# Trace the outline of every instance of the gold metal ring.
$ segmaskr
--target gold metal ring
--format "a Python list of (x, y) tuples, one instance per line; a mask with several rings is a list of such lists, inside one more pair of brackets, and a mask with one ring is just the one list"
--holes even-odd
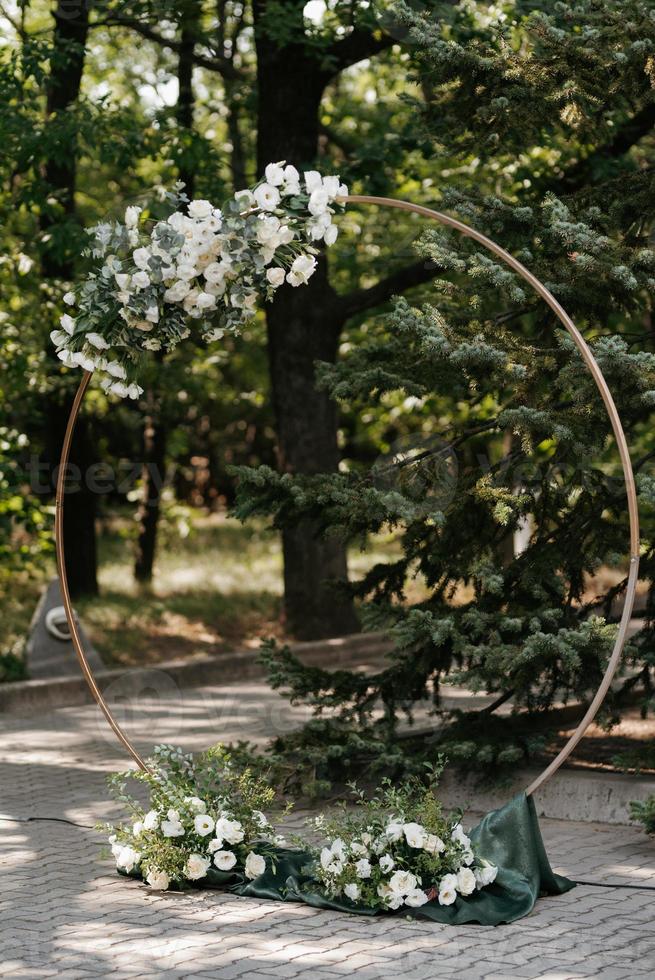
[[(620, 661), (634, 604), (638, 576), (640, 539), (637, 498), (628, 445), (614, 400), (600, 368), (583, 337), (571, 319), (549, 290), (520, 262), (493, 241), (464, 223), (441, 212), (400, 200), (370, 196), (353, 195), (343, 199), (344, 203), (368, 204), (412, 212), (436, 221), (474, 240), (498, 257), (527, 282), (552, 310), (572, 338), (603, 400), (618, 448), (625, 482), (630, 526), (630, 567), (623, 611), (613, 650), (599, 687), (580, 723), (558, 755), (525, 790), (529, 796), (550, 779), (571, 754), (594, 719), (607, 693)], [(71, 411), (64, 439), (57, 482), (55, 531), (57, 563), (64, 604), (74, 647), (84, 676), (95, 699), (120, 742), (142, 770), (148, 767), (114, 717), (99, 688), (86, 658), (75, 619), (66, 575), (63, 532), (65, 478), (73, 435), (83, 399), (92, 375), (86, 372), (78, 390)]]

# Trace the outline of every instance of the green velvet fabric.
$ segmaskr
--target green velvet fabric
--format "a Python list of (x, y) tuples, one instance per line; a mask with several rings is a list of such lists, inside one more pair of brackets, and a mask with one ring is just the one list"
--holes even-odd
[(243, 875), (211, 869), (206, 878), (196, 884), (200, 887), (224, 888), (235, 894), (262, 899), (301, 902), (315, 907), (363, 915), (387, 914), (408, 916), (448, 924), (475, 923), (485, 925), (497, 925), (514, 921), (530, 913), (541, 894), (555, 895), (562, 894), (575, 886), (575, 882), (553, 873), (546, 854), (533, 801), (522, 792), (503, 807), (486, 815), (470, 833), (477, 854), (499, 867), (495, 883), (465, 898), (459, 896), (451, 906), (442, 906), (435, 900), (415, 909), (402, 907), (394, 912), (381, 913), (359, 906), (347, 899), (330, 899), (320, 893), (312, 874), (312, 859), (306, 851), (277, 848), (267, 849), (267, 871), (250, 882)]

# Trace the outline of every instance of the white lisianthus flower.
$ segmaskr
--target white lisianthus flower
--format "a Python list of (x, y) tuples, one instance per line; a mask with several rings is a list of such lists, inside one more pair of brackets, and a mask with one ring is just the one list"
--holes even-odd
[(344, 889), (344, 893), (350, 900), (355, 901), (359, 899), (361, 892), (360, 887), (354, 883), (350, 883), (345, 885)]
[(176, 274), (180, 280), (188, 281), (194, 278), (198, 275), (198, 271), (193, 264), (183, 262), (183, 263), (178, 264)]
[(143, 822), (144, 828), (149, 831), (157, 829), (159, 825), (159, 815), (156, 810), (150, 810), (144, 817)]
[(219, 850), (214, 853), (214, 864), (219, 870), (228, 871), (232, 869), (237, 862), (237, 858), (233, 852), (229, 850)]
[(426, 833), (424, 827), (414, 821), (403, 825), (403, 832), (408, 845), (413, 848), (422, 849), (425, 843)]
[(457, 876), (457, 889), (464, 897), (472, 894), (476, 887), (476, 879), (474, 874), (467, 866), (459, 869)]
[(414, 908), (422, 906), (428, 902), (428, 896), (421, 888), (416, 888), (409, 892), (405, 897), (405, 905)]
[(124, 273), (116, 273), (114, 278), (119, 289), (123, 291), (127, 289), (129, 285), (131, 280), (131, 275)]
[(280, 201), (280, 193), (278, 189), (270, 184), (265, 182), (259, 185), (253, 193), (254, 200), (258, 207), (266, 211), (273, 211), (278, 205)]
[(171, 303), (175, 303), (183, 301), (188, 294), (191, 288), (188, 282), (180, 280), (175, 283), (164, 292), (164, 301)]
[(207, 844), (207, 849), (208, 853), (213, 853), (223, 848), (223, 841), (221, 838), (215, 837)]
[(142, 209), (137, 206), (128, 206), (125, 212), (124, 221), (126, 228), (134, 228), (137, 226), (140, 214)]
[(208, 292), (200, 292), (195, 303), (199, 309), (204, 310), (213, 309), (216, 305), (216, 297)]
[(382, 898), (388, 908), (394, 910), (398, 909), (404, 903), (403, 895), (395, 890), (388, 884), (380, 884), (377, 889), (377, 893), (380, 898)]
[(136, 384), (137, 383), (133, 383), (128, 386), (127, 391), (127, 396), (133, 400), (138, 400), (139, 396), (143, 394), (144, 389)]
[(68, 367), (78, 367), (77, 361), (76, 361), (72, 352), (66, 349), (58, 351), (57, 355), (64, 365)]
[(334, 245), (338, 237), (338, 229), (336, 225), (332, 224), (325, 230), (323, 237), (326, 245), (330, 246)]
[[(178, 819), (171, 819), (170, 818), (161, 822), (161, 831), (165, 837), (175, 837), (184, 835), (184, 828)], [(124, 397), (128, 393), (126, 388)], [(113, 385), (111, 391), (116, 387)]]
[(338, 176), (335, 176), (327, 176), (323, 178), (323, 188), (330, 199), (333, 199), (339, 196), (340, 181)]
[(481, 867), (475, 869), (474, 874), (478, 888), (482, 888), (487, 886), (494, 882), (498, 872), (498, 867), (483, 859)]
[(311, 255), (300, 255), (293, 262), (290, 272), (287, 274), (286, 279), (291, 285), (295, 287), (306, 284), (315, 271), (317, 264), (316, 258)]
[(68, 334), (63, 331), (54, 330), (50, 334), (50, 338), (52, 342), (55, 346), (59, 348), (63, 346), (67, 343), (68, 339)]
[(207, 282), (214, 284), (221, 282), (224, 278), (224, 268), (217, 262), (212, 262), (206, 266), (203, 272), (204, 277)]
[(108, 374), (123, 381), (127, 375), (124, 367), (117, 361), (108, 362), (105, 368)]
[(457, 876), (453, 874), (447, 874), (441, 880), (439, 886), (438, 899), (439, 905), (450, 905), (454, 903), (457, 897)]
[(76, 301), (75, 293), (69, 291), (64, 294), (63, 298), (63, 302), (69, 305), (74, 305)]
[(446, 846), (442, 839), (433, 834), (427, 834), (423, 844), (423, 849), (430, 854), (438, 854), (443, 852)]
[(135, 265), (141, 270), (147, 270), (148, 268), (149, 262), (151, 255), (150, 251), (144, 247), (140, 247), (134, 251), (132, 257)]
[[(129, 396), (129, 387), (122, 382), (118, 381), (113, 383), (108, 387), (107, 391), (120, 397), (124, 398)], [(183, 829), (180, 825), (180, 833), (183, 833)], [(174, 834), (170, 836), (176, 836)]]
[(75, 327), (75, 320), (68, 314), (63, 314), (60, 318), (59, 322), (64, 331), (71, 336), (73, 334)]
[(253, 879), (264, 873), (266, 866), (265, 858), (262, 856), (252, 851), (250, 851), (246, 859), (245, 866), (245, 874), (249, 879)]
[(206, 814), (199, 814), (195, 816), (194, 823), (194, 829), (197, 834), (204, 837), (211, 833), (214, 829), (215, 824), (213, 818)]
[(139, 271), (132, 276), (132, 284), (139, 289), (143, 289), (147, 288), (150, 284), (150, 278), (148, 274), (144, 271)]
[(206, 877), (209, 868), (211, 864), (211, 859), (207, 858), (200, 854), (194, 853), (188, 857), (185, 865), (184, 872), (187, 878), (191, 880), (198, 880)]
[(134, 836), (139, 836), (142, 832), (144, 828), (143, 821), (139, 820), (133, 824), (132, 832)]
[(385, 830), (386, 837), (392, 842), (396, 842), (400, 840), (403, 835), (403, 824), (393, 819), (387, 826)]
[(284, 165), (285, 161), (281, 161), (278, 163), (271, 163), (266, 166), (265, 171), (265, 176), (267, 183), (273, 186), (280, 186), (285, 180), (285, 174)]
[(102, 336), (94, 332), (86, 334), (86, 339), (88, 343), (95, 347), (99, 350), (105, 350), (109, 349), (110, 345)]
[(389, 854), (385, 854), (380, 857), (379, 862), (380, 868), (385, 874), (391, 871), (395, 866), (395, 861)]
[(202, 199), (191, 201), (188, 207), (188, 212), (191, 218), (202, 219), (209, 217), (213, 211), (213, 206), (209, 201)]
[(419, 883), (419, 879), (411, 872), (404, 870), (397, 870), (391, 877), (389, 881), (389, 886), (396, 892), (403, 896), (416, 889)]
[(170, 879), (167, 873), (164, 871), (156, 869), (151, 869), (146, 877), (146, 881), (153, 890), (167, 890), (170, 884)]
[(307, 193), (311, 195), (316, 190), (322, 189), (323, 185), (323, 179), (321, 175), (317, 170), (304, 172), (305, 185)]
[(362, 858), (356, 862), (355, 869), (357, 876), (361, 879), (370, 878), (372, 869), (369, 860), (365, 858)]
[(217, 837), (219, 837), (231, 844), (238, 844), (244, 839), (244, 832), (241, 823), (223, 817), (216, 821), (215, 832)]
[(238, 191), (234, 194), (234, 198), (241, 206), (245, 210), (253, 204), (254, 200), (253, 193), (248, 189), (245, 189)]
[(470, 847), (470, 838), (465, 833), (462, 824), (458, 822), (454, 827), (451, 833), (451, 840), (459, 844), (466, 849)]
[(129, 873), (138, 865), (141, 859), (141, 854), (129, 845), (126, 845), (119, 848), (116, 858), (116, 863), (117, 867)]
[(321, 216), (326, 212), (329, 202), (329, 197), (325, 188), (321, 187), (320, 189), (316, 189), (311, 193), (308, 205), (308, 209), (311, 214), (317, 216)]
[(97, 367), (95, 361), (83, 352), (79, 351), (73, 354), (73, 360), (75, 364), (87, 372), (93, 373)]

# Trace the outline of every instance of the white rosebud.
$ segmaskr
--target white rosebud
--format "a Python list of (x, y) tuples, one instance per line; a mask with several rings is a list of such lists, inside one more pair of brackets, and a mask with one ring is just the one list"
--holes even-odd
[(454, 903), (457, 897), (457, 876), (453, 874), (446, 874), (441, 880), (439, 884), (438, 900), (440, 905), (450, 905)]
[(64, 294), (63, 298), (63, 302), (69, 305), (74, 305), (76, 301), (75, 293), (69, 291)]
[(127, 206), (125, 213), (124, 220), (126, 228), (134, 228), (137, 226), (140, 213), (142, 209), (137, 206)]
[(353, 901), (357, 901), (359, 899), (361, 892), (360, 887), (354, 883), (350, 883), (345, 885), (344, 889), (344, 893), (347, 897)]
[(187, 860), (184, 869), (184, 873), (189, 880), (198, 880), (206, 877), (208, 869), (211, 865), (211, 859), (207, 858), (200, 854), (192, 853)]
[(155, 830), (159, 825), (159, 816), (156, 810), (150, 810), (144, 817), (143, 824), (145, 829), (149, 831)]
[(457, 823), (454, 827), (451, 833), (451, 840), (459, 844), (466, 849), (470, 847), (470, 838), (465, 833), (461, 823)]
[(214, 855), (214, 863), (216, 867), (223, 871), (228, 871), (232, 869), (237, 862), (235, 854), (229, 850), (218, 850)]
[(184, 801), (189, 804), (192, 809), (197, 813), (205, 813), (207, 809), (206, 803), (200, 798), (196, 796), (189, 796), (184, 798)]
[(137, 400), (142, 393), (143, 395), (143, 389), (135, 383), (133, 383), (128, 386), (127, 391), (127, 397), (133, 400)]
[(161, 870), (153, 869), (147, 874), (146, 881), (153, 890), (167, 890), (170, 884), (170, 879), (167, 873)]
[(275, 288), (277, 288), (282, 285), (285, 279), (285, 270), (279, 267), (272, 267), (267, 270), (266, 277), (269, 284)]
[(142, 832), (144, 828), (143, 821), (139, 820), (133, 824), (132, 832), (134, 836), (139, 836)]
[(120, 380), (124, 380), (127, 375), (124, 367), (120, 363), (116, 361), (112, 361), (107, 364), (105, 370), (111, 375), (116, 378)]
[(68, 314), (63, 314), (60, 318), (59, 322), (64, 331), (71, 336), (73, 334), (75, 327), (75, 320)]
[(68, 367), (77, 367), (78, 365), (75, 359), (73, 353), (69, 350), (65, 349), (59, 351), (57, 355), (64, 365)]
[(99, 350), (105, 350), (109, 349), (110, 345), (101, 335), (94, 332), (86, 334), (86, 339), (88, 343), (95, 347)]
[(464, 897), (472, 894), (476, 887), (476, 881), (474, 873), (467, 867), (462, 867), (457, 873), (457, 889)]
[(324, 235), (325, 245), (330, 246), (334, 245), (337, 239), (338, 235), (338, 229), (336, 225), (332, 224), (325, 230)]
[(63, 331), (54, 330), (50, 334), (50, 338), (53, 344), (58, 348), (63, 347), (67, 343), (68, 339), (68, 334)]
[(481, 867), (474, 870), (476, 881), (478, 888), (482, 888), (487, 886), (495, 881), (499, 869), (494, 865), (483, 859)]
[(249, 879), (253, 879), (263, 874), (266, 868), (265, 858), (251, 851), (246, 858), (245, 867), (245, 874)]
[(281, 185), (285, 181), (284, 161), (268, 164), (265, 169), (265, 176), (266, 180), (270, 185), (277, 186)]
[(292, 265), (291, 270), (286, 277), (286, 281), (295, 287), (306, 284), (315, 271), (317, 263), (315, 257), (311, 255), (300, 255), (294, 261)]

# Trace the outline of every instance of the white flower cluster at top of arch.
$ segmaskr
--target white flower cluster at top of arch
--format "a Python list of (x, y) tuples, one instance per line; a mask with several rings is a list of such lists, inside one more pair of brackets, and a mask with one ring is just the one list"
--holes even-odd
[(284, 282), (295, 288), (307, 283), (315, 271), (319, 243), (334, 244), (338, 234), (332, 218), (349, 191), (337, 176), (323, 176), (316, 171), (300, 172), (284, 161), (267, 165), (264, 179), (251, 189), (238, 192), (220, 210), (207, 200), (187, 201), (179, 184), (173, 192), (161, 192), (159, 207), (170, 212), (164, 217), (153, 219), (148, 211), (135, 206), (127, 207), (123, 221), (103, 222), (87, 230), (91, 240), (86, 253), (96, 260), (89, 275), (63, 298), (72, 311), (61, 316), (60, 327), (50, 335), (64, 364), (99, 374), (104, 391), (123, 397), (138, 398), (143, 389), (137, 383), (138, 366), (144, 351), (172, 350), (196, 328), (205, 341), (219, 340), (226, 333), (237, 333), (254, 314), (260, 299), (270, 300)]

